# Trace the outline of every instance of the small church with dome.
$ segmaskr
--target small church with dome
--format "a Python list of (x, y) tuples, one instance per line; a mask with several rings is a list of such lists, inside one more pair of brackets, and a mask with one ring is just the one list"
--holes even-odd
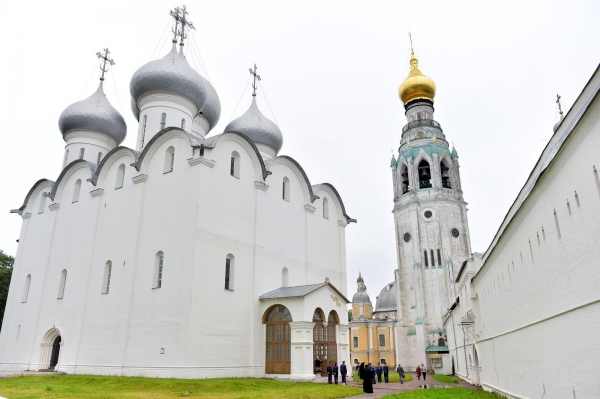
[(349, 216), (338, 190), (328, 182), (313, 184), (298, 161), (282, 153), (283, 135), (279, 127), (261, 113), (255, 87), (248, 110), (220, 131), (215, 131), (222, 111), (217, 90), (187, 62), (184, 41), (189, 23), (185, 8), (172, 11), (175, 27), (172, 47), (167, 54), (138, 68), (130, 81), (131, 109), (138, 122), (134, 149), (122, 145), (129, 128), (103, 92), (104, 75), (113, 61), (107, 48), (99, 55), (102, 73), (97, 90), (89, 97), (66, 107), (57, 124), (65, 144), (61, 173), (55, 179), (37, 179), (14, 212), (23, 220), (0, 341), (0, 371), (55, 370), (69, 373), (188, 378), (277, 376), (294, 380), (314, 379), (313, 359), (318, 355), (325, 361), (349, 363), (345, 239), (345, 228), (356, 220)]

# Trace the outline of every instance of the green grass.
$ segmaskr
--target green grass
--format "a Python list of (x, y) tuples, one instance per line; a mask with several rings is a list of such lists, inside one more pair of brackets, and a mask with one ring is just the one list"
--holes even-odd
[(58, 375), (54, 376), (28, 376), (0, 379), (0, 395), (11, 399), (58, 398), (62, 399), (81, 398), (89, 399), (144, 398), (160, 399), (167, 398), (220, 398), (231, 399), (235, 398), (296, 399), (319, 397), (320, 398), (342, 398), (359, 395), (363, 391), (359, 388), (346, 386), (315, 383), (298, 383), (277, 381), (264, 379), (244, 378), (191, 380), (187, 379), (167, 379), (132, 377), (116, 377), (81, 375)]
[(434, 377), (432, 378), (440, 382), (447, 383), (458, 383), (460, 382), (458, 378), (456, 377), (444, 375), (436, 374), (430, 374), (429, 376)]
[(474, 391), (464, 388), (451, 388), (447, 389), (420, 389), (403, 393), (387, 395), (381, 399), (458, 399), (497, 399), (501, 397), (498, 395), (481, 390), (482, 389)]
[[(400, 381), (398, 373), (390, 371), (389, 376), (389, 381), (390, 383), (394, 382), (396, 383)], [(363, 381), (358, 377), (358, 373), (355, 369), (353, 372), (353, 377), (354, 381), (361, 382)], [(405, 374), (404, 382), (412, 381), (413, 377), (409, 374)], [(382, 382), (383, 380), (383, 374), (382, 376)]]

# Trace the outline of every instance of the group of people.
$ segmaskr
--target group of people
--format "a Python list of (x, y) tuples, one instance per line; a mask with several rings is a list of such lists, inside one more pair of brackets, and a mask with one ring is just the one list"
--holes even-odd
[(416, 374), (419, 381), (422, 375), (424, 381), (425, 379), (426, 381), (426, 375), (427, 371), (424, 365), (425, 364), (417, 365)]
[[(342, 378), (342, 385), (346, 385), (347, 371), (347, 367), (344, 360), (339, 367), (336, 361), (333, 366), (330, 361), (327, 366), (328, 384), (338, 384), (338, 373), (340, 373)], [(322, 371), (321, 364), (322, 366), (322, 361), (318, 355), (315, 361), (315, 374), (321, 375)]]

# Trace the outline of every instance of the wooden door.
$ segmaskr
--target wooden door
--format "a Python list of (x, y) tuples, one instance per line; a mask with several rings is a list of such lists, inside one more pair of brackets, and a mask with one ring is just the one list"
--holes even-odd
[(291, 331), (290, 326), (291, 316), (287, 308), (279, 304), (273, 308), (267, 317), (266, 326), (265, 359), (265, 374), (290, 374), (291, 370)]

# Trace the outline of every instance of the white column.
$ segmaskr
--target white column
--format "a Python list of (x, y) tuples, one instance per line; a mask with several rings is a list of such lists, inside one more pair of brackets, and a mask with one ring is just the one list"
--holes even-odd
[(290, 380), (313, 380), (315, 377), (313, 367), (313, 330), (315, 323), (309, 322), (290, 322), (291, 334), (291, 369)]
[(393, 328), (391, 325), (389, 328), (389, 334), (390, 346), (391, 350), (394, 350), (394, 339)]
[(345, 361), (348, 372), (347, 377), (351, 380), (352, 370), (352, 365), (350, 357), (349, 340), (349, 326), (341, 324), (336, 326), (337, 357), (338, 361), (338, 366), (341, 366), (343, 360)]
[(373, 350), (373, 331), (372, 326), (368, 326), (369, 332), (369, 346), (370, 350)]

